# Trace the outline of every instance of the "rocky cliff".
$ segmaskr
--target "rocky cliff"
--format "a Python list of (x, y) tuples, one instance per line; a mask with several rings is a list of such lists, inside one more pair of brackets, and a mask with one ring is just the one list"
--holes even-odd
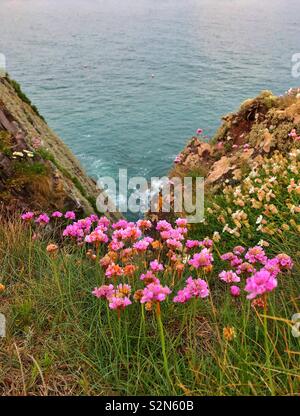
[(169, 176), (204, 176), (206, 185), (206, 190), (213, 193), (217, 192), (225, 184), (235, 185), (242, 181), (248, 171), (261, 165), (266, 157), (271, 157), (276, 151), (286, 155), (300, 138), (300, 89), (292, 89), (281, 97), (274, 96), (271, 91), (263, 91), (258, 97), (245, 101), (236, 113), (231, 113), (223, 117), (223, 121), (220, 127), (210, 142), (202, 139), (200, 135), (193, 137), (176, 159), (174, 166)]
[(71, 210), (87, 214), (96, 211), (96, 199), (100, 192), (92, 179), (86, 175), (79, 162), (68, 148), (62, 141), (49, 127), (42, 117), (21, 90), (19, 85), (8, 77), (0, 78), (0, 211), (8, 213), (18, 210)]

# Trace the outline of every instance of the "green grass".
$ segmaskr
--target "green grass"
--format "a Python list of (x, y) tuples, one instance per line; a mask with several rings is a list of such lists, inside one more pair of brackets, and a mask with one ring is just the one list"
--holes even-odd
[[(8, 334), (6, 340), (0, 341), (0, 394), (63, 394), (180, 395), (296, 395), (299, 391), (299, 339), (292, 338), (290, 318), (296, 311), (296, 299), (299, 293), (299, 262), (296, 263), (295, 274), (286, 275), (281, 278), (279, 289), (270, 296), (268, 316), (264, 327), (264, 318), (252, 309), (248, 301), (232, 299), (216, 277), (220, 264), (215, 264), (215, 269), (208, 277), (212, 291), (212, 298), (184, 305), (176, 305), (169, 301), (162, 303), (162, 328), (156, 320), (155, 311), (145, 313), (138, 302), (122, 313), (120, 321), (116, 312), (107, 310), (106, 303), (91, 296), (91, 290), (105, 281), (101, 268), (86, 258), (85, 249), (66, 244), (57, 256), (49, 256), (46, 252), (46, 245), (51, 239), (45, 231), (40, 240), (30, 243), (29, 232), (17, 221), (7, 227), (3, 223), (0, 230), (1, 281), (8, 287), (2, 295), (1, 310), (8, 318)], [(226, 342), (222, 335), (223, 327), (235, 327), (236, 337), (232, 342)], [(166, 347), (165, 365), (161, 345), (161, 328), (164, 332)], [(292, 241), (285, 246), (285, 250), (292, 250)], [(166, 276), (166, 283), (170, 284), (171, 276)], [(176, 283), (174, 290), (182, 285), (181, 281)]]
[[(299, 181), (299, 157), (276, 155), (255, 172), (251, 171), (250, 179), (245, 177), (239, 186), (223, 188), (223, 192), (206, 197), (206, 222), (190, 228), (189, 237), (201, 240), (218, 232), (221, 238), (214, 245), (214, 266), (211, 272), (197, 272), (187, 267), (182, 277), (178, 277), (173, 270), (166, 271), (161, 279), (163, 285), (168, 285), (174, 293), (161, 306), (161, 316), (155, 309), (147, 311), (136, 301), (118, 317), (118, 313), (109, 309), (106, 302), (90, 295), (94, 287), (109, 283), (98, 263), (87, 258), (87, 248), (58, 238), (59, 250), (56, 255), (48, 255), (45, 247), (57, 237), (57, 232), (47, 228), (37, 230), (38, 239), (31, 240), (33, 230), (13, 218), (9, 223), (0, 222), (0, 282), (7, 287), (1, 294), (0, 310), (7, 318), (8, 327), (7, 338), (0, 341), (0, 394), (67, 395), (260, 395), (298, 395), (300, 390), (300, 368), (299, 353), (300, 339), (292, 336), (292, 315), (299, 313), (300, 269), (299, 243), (300, 223), (296, 208), (300, 206), (300, 193), (296, 188), (290, 189), (292, 179)], [(242, 244), (247, 248), (255, 246), (262, 239), (267, 243), (266, 252), (270, 258), (283, 252), (291, 256), (294, 262), (294, 270), (278, 275), (278, 288), (268, 295), (267, 309), (253, 308), (244, 293), (238, 298), (231, 298), (228, 286), (217, 277), (226, 265), (219, 256)], [(212, 296), (182, 305), (172, 302), (173, 295), (184, 286), (185, 279), (190, 275), (207, 279)], [(131, 262), (139, 268), (133, 277), (121, 277), (118, 282), (129, 283), (135, 290), (143, 287), (139, 278), (150, 258), (138, 254)], [(224, 328), (233, 328), (236, 335), (231, 341), (223, 337)], [(236, 215), (243, 211), (247, 220), (236, 221)], [(262, 215), (266, 223), (262, 229), (257, 219)], [(235, 234), (224, 230), (225, 223), (230, 229), (237, 228)], [(105, 253), (99, 251), (97, 259)], [(167, 257), (162, 259), (169, 266)], [(256, 207), (260, 197), (262, 203)]]
[(29, 105), (36, 114), (37, 115), (45, 122), (46, 122), (44, 118), (39, 112), (36, 106), (32, 104), (32, 103), (30, 100), (22, 90), (20, 84), (16, 81), (10, 78), (7, 73), (7, 75), (6, 78), (10, 84), (14, 89), (20, 99), (25, 103)]

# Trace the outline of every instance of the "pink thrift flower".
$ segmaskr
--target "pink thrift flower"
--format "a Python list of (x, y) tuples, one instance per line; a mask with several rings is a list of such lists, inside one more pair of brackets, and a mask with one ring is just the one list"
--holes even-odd
[(114, 293), (114, 286), (110, 284), (111, 285), (102, 285), (101, 287), (97, 288), (97, 287), (93, 290), (92, 294), (98, 298), (110, 298)]
[(207, 283), (203, 280), (199, 278), (198, 279), (194, 279), (191, 277), (189, 277), (186, 282), (187, 282), (187, 288), (190, 292), (193, 297), (200, 298), (205, 298), (209, 296), (209, 289)]
[(152, 228), (152, 224), (151, 221), (147, 220), (138, 220), (137, 222), (137, 226), (142, 229), (144, 230)]
[(60, 218), (64, 215), (59, 211), (54, 211), (56, 212), (53, 212), (51, 216), (54, 218)]
[(272, 277), (276, 278), (277, 276), (280, 272), (281, 271), (279, 263), (277, 258), (272, 259), (268, 260), (264, 266), (264, 269), (268, 271), (271, 275)]
[(140, 276), (140, 280), (142, 280), (146, 285), (152, 283), (158, 284), (160, 283), (159, 279), (155, 276), (151, 270), (148, 271)]
[(143, 295), (141, 299), (141, 303), (156, 302), (161, 302), (165, 300), (167, 296), (171, 293), (171, 291), (167, 286), (163, 287), (160, 283), (151, 283), (144, 289), (143, 290)]
[(240, 278), (237, 274), (232, 271), (223, 271), (219, 274), (220, 280), (221, 280), (227, 283), (233, 283), (240, 282)]
[(230, 292), (233, 297), (239, 297), (240, 295), (240, 288), (237, 286), (231, 286), (230, 288)]
[(188, 263), (197, 269), (201, 267), (208, 267), (212, 266), (213, 258), (212, 254), (210, 252), (207, 248), (204, 248), (200, 253), (196, 253), (193, 257)]
[(91, 234), (86, 236), (84, 240), (88, 243), (94, 244), (92, 243), (107, 243), (108, 241), (108, 236), (100, 229), (95, 229)]
[(233, 253), (238, 256), (243, 254), (245, 252), (245, 248), (242, 246), (237, 246), (233, 249)]
[(283, 253), (278, 255), (277, 254), (276, 258), (280, 267), (284, 269), (286, 269), (291, 270), (293, 267), (293, 262), (290, 256), (287, 255)]
[(265, 264), (267, 260), (268, 260), (262, 247), (258, 246), (256, 246), (254, 247), (249, 249), (246, 254), (245, 257), (245, 259), (249, 261), (250, 263), (254, 263), (258, 262), (264, 264)]
[(42, 214), (37, 218), (36, 222), (40, 224), (40, 225), (44, 225), (49, 223), (50, 219), (48, 215), (44, 213)]
[(172, 227), (170, 223), (165, 220), (160, 220), (162, 221), (158, 221), (156, 228), (157, 231), (168, 231), (172, 229)]
[(112, 251), (116, 251), (120, 250), (124, 247), (124, 243), (121, 241), (114, 240), (110, 242), (109, 247)]
[(110, 278), (120, 276), (124, 273), (122, 268), (118, 265), (114, 263), (110, 263), (112, 264), (109, 264), (106, 270), (105, 275), (106, 277)]
[(198, 128), (196, 132), (197, 135), (201, 135), (203, 133), (203, 129), (199, 128)]
[(166, 242), (167, 246), (172, 249), (178, 249), (178, 250), (182, 249), (182, 243), (179, 241), (175, 239), (167, 239)]
[(205, 238), (201, 243), (200, 241), (200, 245), (207, 248), (211, 248), (213, 245), (213, 241), (211, 239), (207, 238)]
[(245, 289), (249, 294), (246, 299), (253, 299), (258, 296), (260, 296), (267, 292), (270, 292), (277, 287), (277, 282), (276, 278), (272, 277), (270, 273), (266, 270), (263, 269), (253, 275), (252, 277), (247, 279)]
[(186, 243), (186, 248), (191, 249), (195, 248), (200, 246), (200, 241), (196, 240), (187, 240)]
[(186, 227), (188, 222), (186, 218), (178, 218), (176, 221), (176, 225), (179, 227), (184, 228)]
[(237, 274), (247, 273), (252, 274), (256, 272), (256, 270), (253, 265), (247, 262), (244, 262), (239, 265), (237, 269)]
[(134, 248), (138, 251), (146, 251), (148, 248), (150, 243), (146, 240), (145, 239), (141, 240), (133, 244), (133, 248)]
[(112, 228), (115, 229), (124, 229), (128, 227), (128, 221), (127, 221), (123, 219), (122, 219), (117, 222), (113, 224), (112, 223)]
[(105, 232), (108, 228), (110, 224), (110, 220), (107, 217), (103, 216), (98, 220), (98, 226), (102, 227)]
[(67, 211), (65, 215), (65, 218), (71, 220), (75, 220), (76, 216), (74, 212), (72, 211)]
[(21, 219), (25, 221), (31, 221), (34, 217), (34, 213), (32, 212), (27, 212), (21, 215)]
[(164, 268), (164, 266), (157, 261), (159, 260), (155, 260), (150, 262), (150, 267), (152, 271), (157, 272), (162, 271)]
[(189, 301), (192, 297), (190, 290), (186, 287), (181, 290), (178, 291), (177, 295), (173, 298), (173, 302), (178, 303), (185, 303)]
[(109, 300), (109, 308), (113, 310), (119, 310), (124, 309), (128, 306), (132, 304), (132, 303), (128, 297), (123, 297), (112, 296)]
[(227, 252), (229, 253), (226, 253), (222, 255), (221, 254), (221, 259), (224, 261), (232, 261), (235, 257), (235, 255), (231, 252)]

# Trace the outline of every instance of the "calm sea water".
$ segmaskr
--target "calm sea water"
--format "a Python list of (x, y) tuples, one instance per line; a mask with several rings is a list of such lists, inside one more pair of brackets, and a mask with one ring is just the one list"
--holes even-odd
[(202, 127), (207, 135), (212, 135), (218, 126), (221, 115), (236, 109), (242, 100), (257, 94), (263, 89), (270, 89), (279, 94), (300, 83), (291, 76), (291, 55), (300, 51), (300, 0), (0, 0), (0, 52), (6, 54), (8, 70), (19, 82), (51, 126), (72, 149), (91, 176), (116, 175), (119, 168), (128, 168), (130, 175), (158, 176), (167, 173), (174, 158), (197, 128)]

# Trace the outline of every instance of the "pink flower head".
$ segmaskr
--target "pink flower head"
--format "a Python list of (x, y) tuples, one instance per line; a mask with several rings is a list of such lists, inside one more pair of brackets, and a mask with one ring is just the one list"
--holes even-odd
[(110, 298), (114, 293), (114, 287), (111, 283), (110, 285), (102, 285), (101, 287), (97, 288), (97, 287), (93, 290), (92, 294), (98, 298)]
[(122, 283), (117, 286), (117, 294), (124, 296), (129, 296), (131, 292), (131, 286), (127, 284), (124, 283), (123, 285)]
[(144, 239), (142, 240), (141, 240), (133, 244), (133, 248), (134, 248), (138, 251), (146, 251), (148, 248), (150, 244), (148, 240)]
[(278, 255), (277, 254), (276, 258), (280, 267), (280, 268), (290, 270), (293, 268), (293, 262), (290, 256), (287, 255), (283, 253), (282, 253)]
[(245, 251), (245, 248), (242, 246), (237, 246), (233, 249), (233, 253), (238, 256), (242, 255)]
[(90, 219), (92, 223), (100, 221), (99, 220), (99, 219), (97, 215), (93, 214), (91, 215), (90, 215), (89, 219)]
[(118, 265), (114, 263), (110, 263), (112, 264), (109, 264), (106, 270), (105, 275), (106, 277), (110, 278), (119, 276), (123, 275), (123, 269)]
[(127, 221), (123, 219), (120, 220), (116, 222), (117, 223), (112, 224), (112, 228), (115, 229), (124, 229), (128, 227), (128, 221)]
[(54, 211), (56, 212), (53, 212), (51, 216), (54, 218), (60, 218), (64, 215), (59, 211)]
[(213, 241), (211, 239), (207, 238), (205, 238), (201, 243), (200, 241), (200, 245), (207, 248), (211, 248), (213, 245)]
[(231, 252), (227, 252), (229, 253), (226, 253), (222, 255), (221, 254), (221, 259), (224, 261), (232, 261), (235, 257), (235, 255)]
[(189, 277), (186, 282), (187, 282), (187, 288), (190, 292), (193, 297), (200, 298), (205, 298), (209, 296), (209, 289), (207, 283), (203, 280), (199, 278), (198, 279), (194, 279), (191, 277)]
[(213, 258), (212, 254), (210, 252), (207, 248), (204, 248), (200, 253), (196, 253), (193, 257), (188, 263), (197, 269), (201, 267), (208, 267), (212, 266)]
[(230, 292), (233, 297), (239, 297), (240, 295), (240, 288), (237, 286), (231, 286), (230, 288)]
[(178, 249), (178, 250), (182, 249), (182, 243), (179, 241), (175, 239), (167, 239), (166, 243), (169, 248), (174, 250)]
[(243, 260), (236, 255), (234, 255), (234, 256), (230, 262), (231, 267), (235, 267), (235, 268), (243, 263)]
[(160, 220), (162, 221), (158, 221), (156, 228), (157, 231), (168, 231), (172, 229), (172, 227), (170, 223), (165, 220)]
[(128, 297), (123, 297), (112, 296), (109, 300), (109, 308), (115, 310), (119, 310), (124, 309), (128, 306), (132, 304), (132, 303)]
[(199, 128), (198, 128), (196, 132), (197, 135), (201, 135), (203, 133), (203, 129)]
[(140, 280), (141, 280), (147, 285), (151, 283), (159, 284), (160, 283), (159, 279), (155, 276), (151, 270), (148, 271), (140, 276)]
[(252, 274), (256, 272), (256, 270), (253, 265), (247, 262), (244, 262), (239, 265), (237, 269), (237, 274), (248, 273), (248, 274)]
[(143, 289), (143, 295), (141, 299), (141, 303), (156, 302), (161, 302), (165, 300), (167, 296), (171, 293), (171, 291), (167, 286), (163, 287), (160, 283), (152, 283), (147, 286), (147, 287)]
[(71, 220), (75, 220), (76, 216), (74, 212), (72, 211), (67, 211), (65, 215), (65, 218)]
[(100, 229), (95, 229), (91, 234), (86, 236), (84, 240), (88, 243), (94, 244), (92, 243), (107, 243), (108, 241), (108, 236)]
[(177, 155), (174, 159), (174, 163), (179, 164), (177, 163), (181, 163), (182, 157), (180, 153), (179, 155)]
[(240, 278), (237, 274), (232, 271), (223, 271), (219, 274), (220, 280), (221, 280), (227, 283), (233, 283), (240, 282)]
[(267, 270), (263, 269), (262, 269), (251, 277), (247, 279), (245, 289), (249, 294), (247, 297), (249, 299), (253, 299), (257, 296), (259, 296), (267, 292), (270, 292), (277, 287), (277, 281)]
[(48, 215), (44, 213), (40, 215), (39, 216), (36, 221), (38, 223), (41, 225), (44, 225), (49, 223), (50, 219)]
[(138, 220), (137, 222), (137, 226), (143, 230), (149, 229), (153, 226), (152, 225), (151, 221), (147, 220)]
[(176, 225), (179, 227), (184, 228), (186, 227), (188, 222), (186, 218), (178, 218), (176, 221)]
[(103, 216), (98, 220), (98, 226), (102, 227), (105, 232), (108, 228), (110, 224), (110, 220), (107, 217)]
[(25, 221), (31, 221), (34, 217), (34, 213), (32, 212), (27, 212), (21, 215), (21, 219)]
[(68, 225), (63, 232), (63, 236), (66, 237), (76, 238), (79, 240), (83, 239), (85, 234), (83, 229), (77, 223), (73, 223), (75, 224)]
[(280, 272), (281, 271), (279, 263), (277, 258), (272, 259), (268, 260), (264, 266), (264, 269), (268, 271), (271, 275), (272, 277), (276, 278), (277, 276)]
[(187, 240), (186, 243), (186, 248), (188, 249), (192, 249), (200, 246), (200, 241), (196, 240)]
[(150, 267), (152, 271), (157, 272), (162, 271), (164, 268), (164, 266), (158, 262), (159, 261), (155, 259), (155, 260), (150, 262)]
[(191, 291), (189, 290), (190, 289), (186, 287), (181, 290), (178, 291), (177, 295), (173, 298), (173, 302), (178, 303), (185, 303), (189, 301), (192, 297)]
[(249, 249), (246, 254), (245, 257), (245, 259), (254, 264), (254, 263), (258, 262), (264, 264), (265, 264), (268, 259), (267, 258), (265, 254), (265, 252), (261, 246), (256, 246), (254, 247)]
[(120, 250), (124, 247), (124, 243), (122, 241), (112, 240), (109, 245), (109, 247), (112, 251), (116, 251)]

